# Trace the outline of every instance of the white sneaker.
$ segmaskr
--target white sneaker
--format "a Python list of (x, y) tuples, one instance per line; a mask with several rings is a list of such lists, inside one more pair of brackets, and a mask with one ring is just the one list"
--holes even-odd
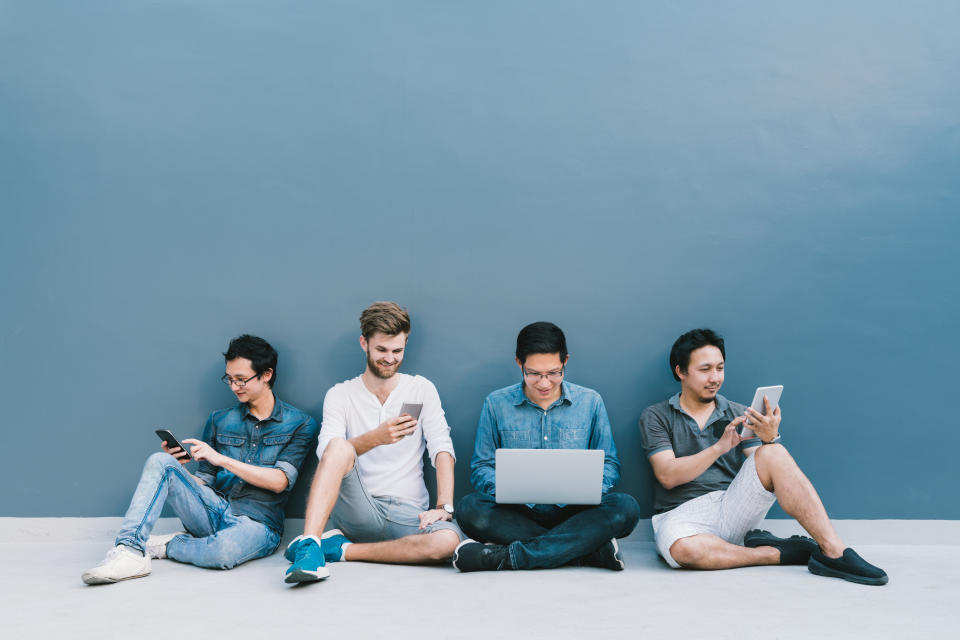
[(179, 535), (187, 534), (186, 530), (172, 533), (155, 535), (151, 535), (146, 542), (146, 555), (153, 559), (163, 559), (167, 558), (166, 551), (166, 547), (170, 540)]
[(83, 582), (89, 585), (114, 583), (118, 581), (147, 576), (151, 571), (151, 561), (149, 557), (139, 555), (133, 550), (122, 545), (117, 545), (108, 551), (104, 560), (95, 567), (82, 575)]

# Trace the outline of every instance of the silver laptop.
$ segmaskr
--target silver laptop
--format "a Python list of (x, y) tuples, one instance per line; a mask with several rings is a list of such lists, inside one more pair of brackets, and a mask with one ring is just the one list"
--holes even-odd
[(601, 500), (604, 453), (603, 449), (497, 449), (495, 456), (496, 490), (496, 502), (506, 504), (599, 504)]

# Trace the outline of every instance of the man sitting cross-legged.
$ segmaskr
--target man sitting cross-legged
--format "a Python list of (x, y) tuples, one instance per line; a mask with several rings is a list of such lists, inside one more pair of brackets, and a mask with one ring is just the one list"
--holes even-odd
[[(619, 478), (619, 463), (607, 412), (598, 392), (565, 381), (568, 355), (564, 332), (552, 322), (537, 322), (522, 328), (517, 338), (515, 360), (523, 377), (520, 383), (490, 393), (485, 400), (477, 430), (471, 477), (477, 492), (465, 496), (458, 507), (458, 521), (471, 538), (458, 546), (452, 564), (461, 571), (543, 569), (571, 565), (601, 567), (617, 571), (624, 570), (624, 560), (617, 539), (629, 536), (639, 520), (639, 506), (631, 495), (612, 491)], [(496, 502), (496, 452), (497, 448), (544, 449), (603, 449), (602, 499), (599, 505), (501, 504)]]
[[(360, 344), (367, 356), (364, 374), (333, 386), (326, 394), (317, 453), (320, 460), (310, 491), (303, 534), (290, 543), (285, 555), (292, 563), (284, 580), (289, 583), (318, 581), (330, 576), (325, 563), (344, 560), (410, 564), (435, 563), (448, 559), (463, 536), (453, 521), (454, 459), (452, 442), (436, 388), (426, 378), (398, 373), (410, 330), (409, 314), (395, 303), (376, 302), (362, 313)], [(422, 460), (426, 448), (437, 472), (437, 507), (428, 510), (429, 497), (423, 481)], [(422, 403), (419, 420), (400, 414), (403, 403)], [(330, 519), (338, 528), (323, 533)]]
[[(852, 548), (846, 548), (834, 529), (813, 486), (784, 447), (779, 443), (780, 407), (773, 410), (765, 397), (765, 414), (731, 402), (718, 393), (724, 379), (725, 348), (723, 339), (710, 329), (697, 329), (680, 336), (671, 349), (670, 364), (674, 377), (682, 384), (680, 393), (643, 411), (640, 421), (643, 445), (656, 477), (655, 512), (652, 522), (658, 551), (672, 568), (721, 569), (755, 565), (786, 564), (807, 565), (812, 573), (870, 585), (886, 584), (887, 573), (865, 561)], [(799, 536), (783, 539), (756, 528), (775, 500), (816, 539)], [(741, 424), (752, 430), (757, 438), (744, 439), (737, 433)]]

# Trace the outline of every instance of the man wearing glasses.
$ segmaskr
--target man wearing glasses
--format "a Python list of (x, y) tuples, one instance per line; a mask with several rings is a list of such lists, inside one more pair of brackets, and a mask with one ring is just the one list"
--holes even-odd
[[(523, 382), (492, 392), (484, 402), (477, 431), (474, 454), (471, 464), (471, 480), (476, 492), (463, 497), (457, 509), (457, 521), (470, 539), (459, 544), (452, 563), (461, 571), (552, 568), (567, 565), (594, 566), (620, 571), (625, 565), (616, 539), (629, 535), (639, 520), (639, 507), (633, 496), (609, 491), (619, 480), (619, 464), (606, 410), (598, 392), (564, 381), (565, 367), (569, 359), (564, 333), (553, 323), (537, 322), (523, 328), (517, 338), (516, 361), (522, 372)], [(603, 449), (605, 453), (601, 503), (595, 506), (573, 505), (515, 505), (495, 503), (495, 452), (497, 448), (558, 448)]]
[[(149, 456), (113, 547), (99, 565), (83, 574), (82, 579), (86, 584), (105, 584), (149, 575), (152, 559), (168, 558), (206, 568), (230, 569), (246, 561), (271, 554), (277, 548), (283, 532), (284, 508), (306, 454), (314, 447), (319, 429), (314, 418), (275, 397), (272, 388), (276, 380), (277, 352), (264, 339), (244, 334), (231, 341), (225, 354), (226, 374), (220, 379), (230, 387), (240, 404), (210, 413), (200, 439), (186, 438), (181, 441), (190, 446), (190, 456), (200, 462), (194, 475), (184, 467), (190, 459), (182, 449), (161, 444), (162, 451)], [(155, 536), (149, 535), (165, 504), (170, 505), (187, 531)]]

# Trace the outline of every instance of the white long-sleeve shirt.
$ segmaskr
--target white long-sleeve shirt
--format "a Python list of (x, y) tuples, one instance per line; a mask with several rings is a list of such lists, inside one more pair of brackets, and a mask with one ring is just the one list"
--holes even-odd
[(445, 451), (455, 458), (452, 442), (437, 390), (431, 382), (424, 377), (397, 373), (399, 383), (382, 405), (376, 396), (366, 388), (360, 376), (337, 384), (328, 391), (324, 399), (322, 423), (318, 441), (317, 454), (319, 459), (331, 440), (338, 437), (349, 440), (374, 429), (388, 419), (398, 416), (403, 403), (422, 403), (423, 407), (414, 433), (393, 444), (378, 446), (358, 457), (357, 466), (364, 484), (371, 495), (395, 497), (415, 504), (425, 511), (429, 506), (429, 496), (423, 480), (423, 455), (425, 448), (434, 467), (438, 453)]

